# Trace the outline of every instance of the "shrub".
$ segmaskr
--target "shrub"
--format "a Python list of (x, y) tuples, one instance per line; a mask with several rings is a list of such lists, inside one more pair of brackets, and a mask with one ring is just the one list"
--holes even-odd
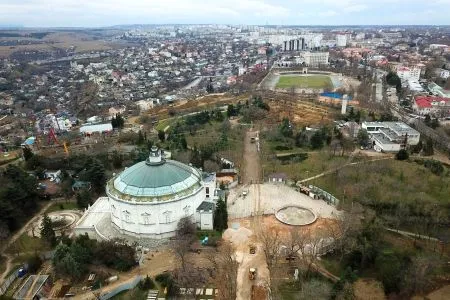
[(149, 290), (154, 288), (155, 286), (155, 285), (152, 279), (147, 275), (145, 279), (141, 281), (139, 285), (140, 289), (145, 290)]
[(165, 273), (158, 274), (155, 278), (155, 282), (156, 281), (164, 288), (170, 285), (173, 279), (172, 278), (171, 274), (167, 272), (163, 272)]
[(444, 168), (441, 162), (434, 160), (425, 160), (424, 162), (424, 166), (429, 169), (432, 173), (436, 175), (440, 175), (443, 173), (444, 169)]
[(402, 149), (396, 154), (396, 159), (399, 160), (407, 160), (409, 157), (409, 155), (407, 151), (408, 150)]
[(40, 268), (43, 262), (41, 258), (37, 255), (33, 255), (27, 260), (28, 268), (28, 272), (31, 274), (35, 274)]

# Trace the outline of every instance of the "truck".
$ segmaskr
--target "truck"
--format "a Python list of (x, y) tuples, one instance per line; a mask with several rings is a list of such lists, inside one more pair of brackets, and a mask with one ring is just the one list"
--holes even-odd
[(249, 279), (251, 280), (255, 280), (256, 276), (256, 268), (250, 268), (249, 271)]

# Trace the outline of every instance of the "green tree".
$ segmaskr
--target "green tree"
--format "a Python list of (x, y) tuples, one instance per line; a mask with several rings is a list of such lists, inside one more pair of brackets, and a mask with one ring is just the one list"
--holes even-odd
[(145, 279), (140, 282), (140, 289), (145, 290), (149, 290), (154, 288), (155, 286), (155, 285), (152, 279), (147, 275)]
[(28, 272), (31, 274), (36, 274), (39, 270), (43, 262), (39, 255), (33, 255), (27, 260), (28, 268)]
[(424, 146), (423, 147), (423, 155), (428, 156), (430, 156), (434, 154), (433, 142), (431, 138), (427, 138)]
[(424, 123), (428, 126), (430, 127), (431, 123), (431, 118), (429, 114), (426, 114), (424, 119)]
[(203, 168), (204, 160), (203, 162), (202, 157), (200, 152), (195, 145), (194, 148), (192, 151), (192, 155), (190, 161), (192, 164), (194, 166), (198, 168)]
[(319, 149), (323, 147), (323, 139), (322, 135), (320, 131), (316, 131), (311, 137), (310, 142), (311, 148), (314, 149)]
[(395, 73), (393, 72), (389, 72), (386, 76), (386, 81), (389, 85), (398, 87), (396, 86), (400, 85), (401, 87), (401, 80), (399, 76)]
[(431, 128), (435, 129), (440, 126), (439, 120), (437, 118), (433, 118), (431, 121), (430, 126)]
[(233, 116), (237, 115), (236, 110), (233, 104), (229, 104), (227, 108), (227, 117), (229, 118)]
[(369, 135), (366, 129), (361, 129), (358, 131), (357, 138), (359, 145), (363, 146), (367, 146), (367, 145), (369, 142)]
[(86, 208), (90, 205), (92, 204), (92, 196), (89, 190), (85, 189), (84, 189), (77, 193), (76, 198), (77, 204), (79, 208)]
[(165, 140), (165, 132), (163, 130), (159, 130), (158, 133), (158, 137), (161, 142), (164, 142)]
[(143, 134), (141, 130), (139, 130), (138, 134), (137, 145), (142, 145), (145, 141), (144, 135)]
[(111, 124), (114, 129), (122, 129), (124, 126), (124, 118), (120, 115), (122, 114), (116, 114), (116, 116), (111, 119)]
[(23, 150), (23, 154), (25, 161), (27, 161), (33, 157), (34, 155), (33, 153), (29, 147), (24, 147), (22, 148)]
[(214, 229), (221, 232), (228, 228), (228, 214), (226, 204), (222, 199), (217, 200), (216, 208), (214, 214), (214, 219), (213, 226), (214, 224)]
[(51, 219), (49, 218), (47, 214), (45, 214), (43, 218), (41, 227), (40, 232), (42, 239), (44, 239), (49, 245), (54, 246), (56, 243), (56, 236)]
[(383, 284), (384, 288), (387, 293), (398, 292), (402, 281), (403, 271), (406, 270), (406, 265), (405, 258), (398, 254), (394, 252), (386, 252), (379, 253), (375, 261), (375, 265), (378, 273), (378, 278)]
[(309, 142), (309, 139), (307, 134), (305, 130), (301, 130), (303, 131), (297, 133), (295, 137), (295, 146), (298, 147), (304, 147), (308, 146)]
[(285, 137), (292, 137), (293, 135), (293, 131), (292, 126), (290, 123), (289, 119), (285, 118), (284, 118), (279, 128), (281, 134)]
[(104, 167), (97, 159), (93, 159), (89, 161), (88, 161), (85, 174), (85, 180), (90, 182), (91, 184), (97, 192), (102, 191), (103, 191), (106, 180), (105, 168)]
[(122, 167), (123, 159), (123, 155), (121, 154), (116, 150), (112, 152), (112, 164), (115, 169), (123, 168)]
[(401, 149), (396, 155), (396, 159), (399, 160), (407, 160), (409, 157), (408, 151), (405, 149)]

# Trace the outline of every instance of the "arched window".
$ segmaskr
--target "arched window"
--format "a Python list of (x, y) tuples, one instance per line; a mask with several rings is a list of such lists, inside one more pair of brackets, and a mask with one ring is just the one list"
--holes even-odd
[(151, 218), (151, 214), (147, 213), (143, 213), (142, 215), (141, 213), (143, 224), (147, 225), (152, 224)]
[(183, 208), (184, 214), (185, 216), (189, 216), (190, 215), (191, 207), (188, 205)]
[(172, 212), (170, 211), (165, 211), (163, 214), (163, 218), (162, 223), (169, 223), (171, 222), (171, 218)]
[(131, 215), (129, 211), (125, 210), (123, 212), (123, 217), (126, 222), (130, 222), (131, 218), (130, 215)]

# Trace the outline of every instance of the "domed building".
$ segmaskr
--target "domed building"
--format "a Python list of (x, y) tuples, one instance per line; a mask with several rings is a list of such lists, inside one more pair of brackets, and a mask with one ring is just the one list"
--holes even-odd
[[(163, 151), (153, 147), (147, 160), (138, 163), (126, 169), (109, 180), (106, 185), (106, 191), (107, 197), (101, 197), (87, 211), (75, 229), (76, 234), (86, 233), (95, 238), (110, 238), (114, 236), (114, 231), (122, 235), (140, 238), (149, 238), (158, 239), (174, 236), (179, 220), (184, 217), (190, 217), (198, 223), (199, 227), (206, 225), (212, 227), (212, 210), (206, 212), (198, 208), (214, 207), (215, 182), (215, 174), (205, 174), (193, 167), (170, 159), (166, 159)], [(211, 214), (208, 218), (201, 219), (204, 213)]]

